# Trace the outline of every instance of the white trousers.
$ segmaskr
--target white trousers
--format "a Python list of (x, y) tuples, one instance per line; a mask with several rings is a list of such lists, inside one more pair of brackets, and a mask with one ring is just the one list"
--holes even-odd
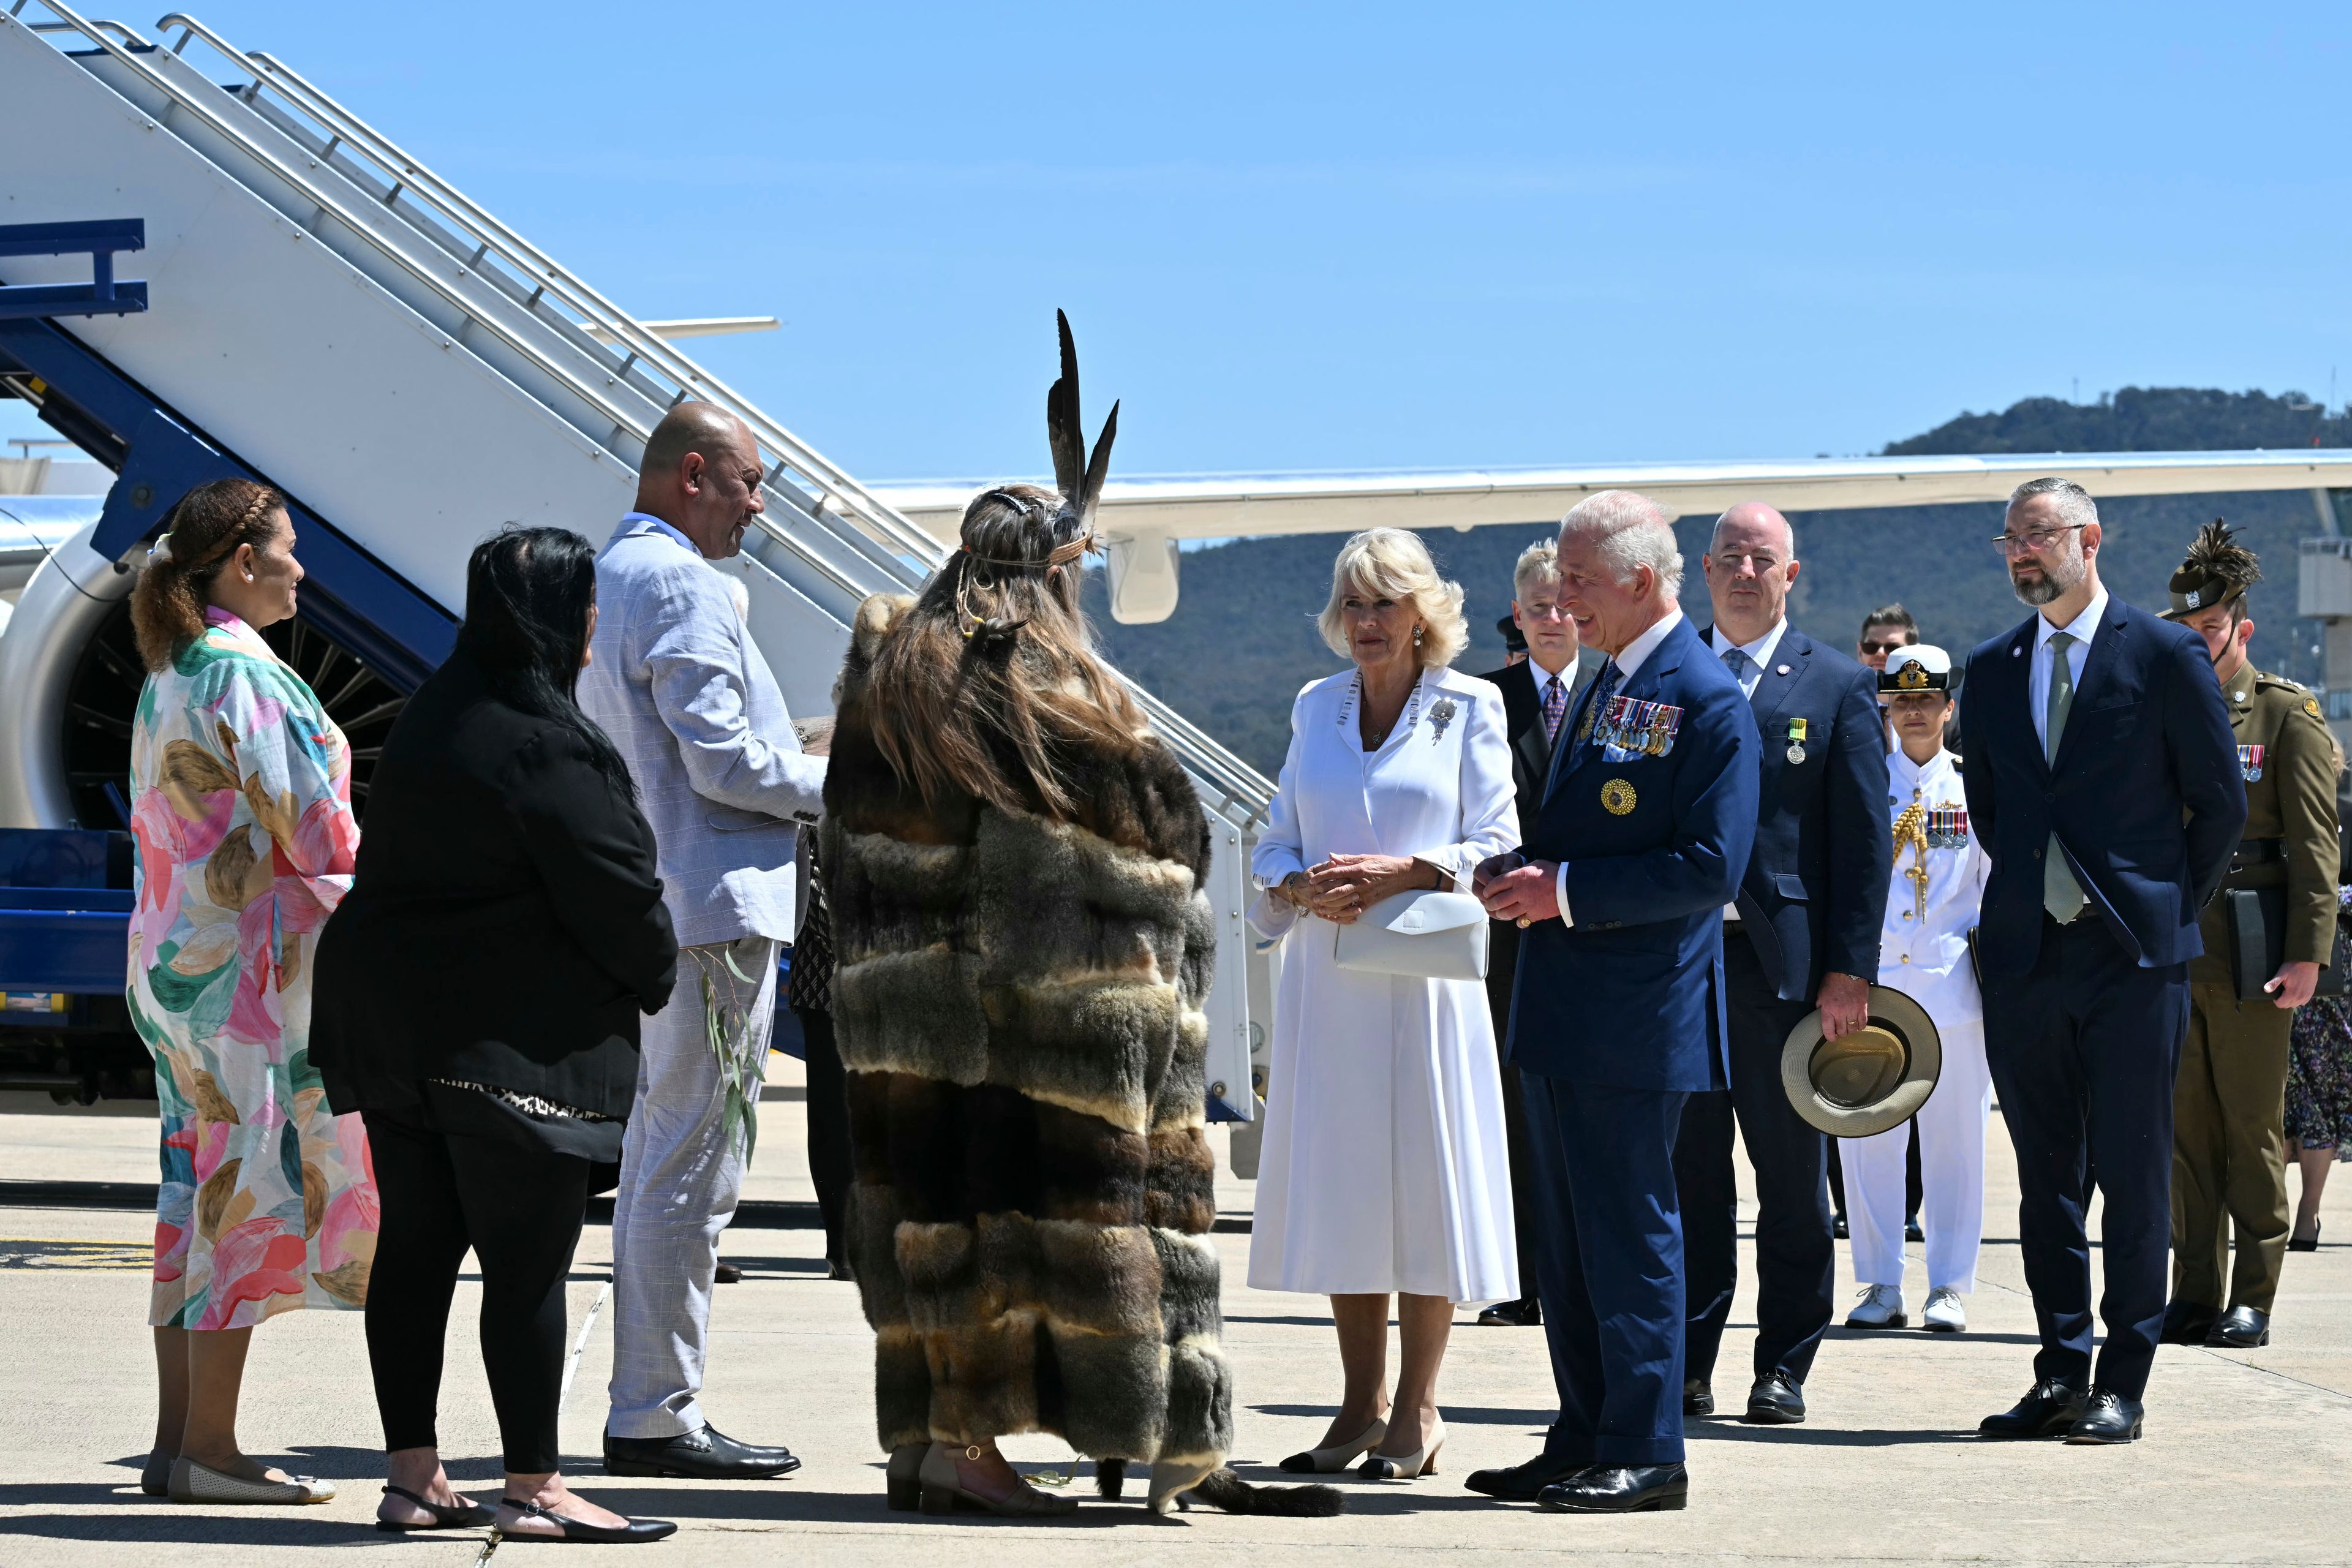
[(737, 1210), (743, 1168), (740, 1138), (723, 1131), (726, 1099), (719, 1066), (710, 1041), (702, 980), (711, 976), (713, 998), (739, 1026), (753, 1072), (751, 1091), (754, 1103), (772, 1032), (777, 989), (778, 943), (769, 937), (748, 936), (734, 942), (681, 950), (676, 990), (665, 1010), (644, 1021), (638, 1081), (625, 1142), (614, 1216), (614, 1359), (607, 1431), (623, 1437), (668, 1437), (699, 1430), (707, 1421), (699, 1406), (719, 1237)]
[[(1943, 1064), (1937, 1087), (1917, 1113), (1923, 1194), (1920, 1215), (1930, 1288), (1973, 1292), (1983, 1224), (1986, 1139), (1992, 1097), (1981, 1020), (1952, 1021), (1937, 1018)], [(1910, 1130), (1906, 1123), (1873, 1137), (1843, 1142), (1841, 1150), (1853, 1264), (1856, 1279), (1864, 1284), (1900, 1286), (1904, 1279), (1906, 1172)]]

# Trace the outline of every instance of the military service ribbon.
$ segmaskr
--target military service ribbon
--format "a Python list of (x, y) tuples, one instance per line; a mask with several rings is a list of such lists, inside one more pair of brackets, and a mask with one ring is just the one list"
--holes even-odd
[(2263, 744), (2239, 745), (2237, 751), (2243, 780), (2248, 783), (2256, 782), (2262, 778), (2265, 748)]

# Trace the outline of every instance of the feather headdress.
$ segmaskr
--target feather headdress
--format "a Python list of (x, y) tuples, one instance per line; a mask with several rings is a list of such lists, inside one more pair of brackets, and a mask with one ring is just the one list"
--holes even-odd
[(2262, 578), (2257, 555), (2234, 541), (2236, 531), (2218, 518), (2200, 530), (2169, 584), (2171, 605), (2165, 617), (2174, 619), (2233, 601)]
[[(1003, 566), (1060, 566), (1098, 549), (1094, 516), (1107, 476), (1108, 458), (1117, 428), (1118, 406), (1116, 401), (1088, 458), (1081, 416), (1078, 373), (1073, 337), (1065, 313), (1056, 310), (1061, 373), (1048, 391), (1046, 408), (1049, 443), (1055, 465), (1055, 485), (1063, 501), (1053, 533), (1071, 532), (1072, 536), (1054, 548), (1043, 563), (978, 555), (967, 545), (964, 550), (987, 564)], [(981, 500), (997, 500), (1024, 514), (1037, 503), (1013, 489), (1000, 489), (984, 493)]]

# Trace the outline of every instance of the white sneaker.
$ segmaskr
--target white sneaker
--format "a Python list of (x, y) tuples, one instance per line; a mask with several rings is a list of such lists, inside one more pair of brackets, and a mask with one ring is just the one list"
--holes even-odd
[(1847, 1327), (1864, 1329), (1904, 1328), (1908, 1322), (1906, 1300), (1899, 1286), (1868, 1285), (1860, 1292), (1857, 1304), (1845, 1320)]
[(1966, 1331), (1967, 1319), (1965, 1307), (1959, 1292), (1948, 1287), (1931, 1289), (1923, 1313), (1923, 1327), (1929, 1331), (1958, 1332)]

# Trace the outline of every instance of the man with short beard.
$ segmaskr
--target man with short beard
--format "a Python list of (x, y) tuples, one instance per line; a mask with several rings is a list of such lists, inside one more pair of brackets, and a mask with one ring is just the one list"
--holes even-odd
[[(2040, 613), (1971, 653), (1962, 710), (1964, 787), (1972, 823), (1992, 860), (1979, 929), (1989, 1067), (2019, 1161), (2021, 1247), (2042, 1341), (2034, 1386), (2013, 1409), (1983, 1420), (1980, 1436), (2099, 1444), (2134, 1441), (2142, 1433), (2144, 1392), (2166, 1310), (2173, 1088), (2189, 1016), (2188, 963), (2202, 952), (2198, 915), (2225, 874), (2248, 812), (2231, 724), (2203, 644), (2193, 633), (2110, 598), (2096, 571), (2103, 533), (2093, 498), (2074, 482), (2051, 477), (2018, 487), (1997, 540), (2018, 596)], [(2105, 1342), (2094, 1372), (2091, 1282), (2084, 1217), (2094, 1180), (2102, 1194)]]

